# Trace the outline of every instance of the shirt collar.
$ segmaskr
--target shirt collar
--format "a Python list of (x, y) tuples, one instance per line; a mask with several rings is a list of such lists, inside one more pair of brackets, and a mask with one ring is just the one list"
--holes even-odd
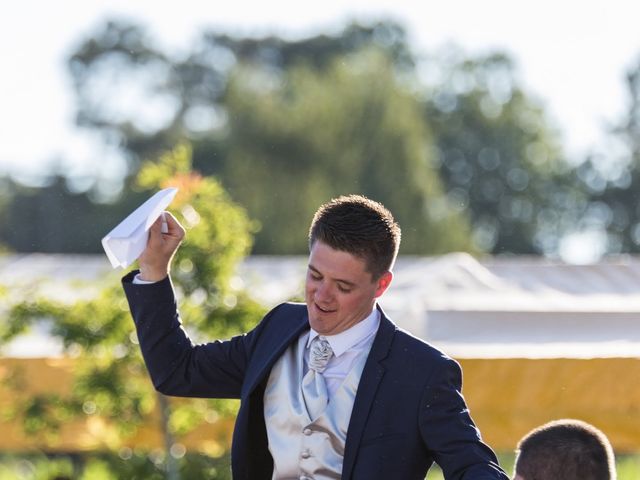
[[(329, 343), (336, 357), (339, 357), (340, 355), (364, 340), (377, 331), (380, 321), (380, 313), (375, 306), (372, 311), (366, 318), (344, 331), (335, 335), (330, 335), (324, 336)], [(309, 348), (311, 342), (320, 334), (311, 327), (306, 347)]]

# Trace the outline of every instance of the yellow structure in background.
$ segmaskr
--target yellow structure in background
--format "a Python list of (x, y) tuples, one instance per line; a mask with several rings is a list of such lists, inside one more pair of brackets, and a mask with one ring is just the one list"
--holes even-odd
[[(640, 359), (616, 358), (590, 359), (516, 359), (460, 359), (464, 372), (464, 393), (474, 419), (482, 431), (485, 441), (498, 451), (512, 451), (518, 440), (532, 428), (553, 419), (570, 417), (581, 419), (593, 424), (606, 433), (617, 451), (640, 452)], [(114, 442), (115, 428), (101, 417), (88, 415), (84, 419), (76, 420), (63, 427), (57, 440), (53, 441), (45, 435), (27, 436), (17, 421), (1, 421), (0, 450), (17, 452), (37, 449), (54, 452), (82, 452), (109, 449), (118, 442)], [(60, 358), (14, 359), (0, 359), (0, 410), (5, 409), (12, 401), (11, 392), (6, 383), (13, 369), (19, 368), (25, 381), (24, 388), (31, 394), (46, 393), (68, 394), (72, 381), (72, 359)], [(211, 424), (206, 424), (178, 441), (188, 449), (218, 456), (230, 443), (232, 421), (220, 420)], [(159, 417), (156, 413), (151, 424), (141, 427), (137, 434), (122, 443), (132, 448), (154, 449), (163, 447)]]
[(474, 419), (480, 428), (486, 441), (497, 450), (512, 450), (519, 439), (531, 429), (553, 419), (566, 418), (578, 418), (593, 424), (606, 434), (617, 451), (640, 452), (640, 358), (554, 359), (516, 359), (471, 359), (459, 360), (464, 370), (463, 391)]
[[(73, 381), (73, 362), (78, 359), (62, 358), (5, 358), (0, 360), (0, 452), (20, 452), (37, 450), (47, 452), (82, 452), (112, 450), (124, 447), (148, 450), (164, 448), (164, 443), (159, 412), (155, 411), (149, 424), (140, 427), (135, 435), (125, 439), (119, 438), (116, 426), (103, 417), (96, 415), (88, 415), (65, 424), (56, 435), (50, 433), (31, 435), (26, 434), (19, 420), (7, 420), (6, 413), (15, 400), (15, 389), (10, 384), (15, 372), (19, 372), (19, 389), (21, 397), (24, 393), (36, 395), (45, 393), (50, 394), (69, 395)], [(186, 435), (177, 439), (187, 450), (198, 451), (214, 456), (219, 456), (225, 452), (230, 444), (233, 425), (231, 420), (222, 418), (202, 425)]]

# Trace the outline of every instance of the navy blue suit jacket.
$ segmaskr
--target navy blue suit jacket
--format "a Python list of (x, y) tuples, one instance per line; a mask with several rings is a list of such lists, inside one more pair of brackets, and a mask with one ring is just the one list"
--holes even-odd
[[(360, 380), (346, 439), (342, 478), (346, 480), (422, 480), (435, 460), (443, 470), (446, 479), (495, 479), (508, 480), (491, 449), (482, 442), (461, 393), (461, 369), (456, 362), (436, 349), (398, 328), (382, 312), (381, 322)], [(272, 366), (282, 353), (309, 327), (306, 305), (286, 303), (272, 309), (251, 332), (226, 340), (194, 346), (182, 328), (170, 279), (151, 285), (136, 285), (131, 283), (135, 271), (122, 280), (135, 323), (142, 352), (155, 388), (166, 395), (217, 398), (239, 398), (241, 402), (234, 430), (232, 448), (232, 470), (234, 480), (272, 480), (273, 462), (269, 450), (263, 410), (264, 389)]]

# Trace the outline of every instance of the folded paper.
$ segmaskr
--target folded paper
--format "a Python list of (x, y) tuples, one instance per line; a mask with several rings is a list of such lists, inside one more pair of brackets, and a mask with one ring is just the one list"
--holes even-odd
[(142, 253), (146, 246), (151, 225), (155, 222), (169, 205), (177, 193), (178, 188), (167, 188), (156, 193), (128, 216), (102, 239), (102, 245), (113, 268), (119, 267), (126, 268), (134, 262)]

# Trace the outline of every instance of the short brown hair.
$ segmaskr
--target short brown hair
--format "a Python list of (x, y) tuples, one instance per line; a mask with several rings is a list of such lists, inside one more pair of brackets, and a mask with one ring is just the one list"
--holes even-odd
[(519, 442), (516, 453), (515, 472), (525, 480), (611, 480), (616, 479), (614, 455), (612, 448), (606, 436), (599, 430), (593, 426), (580, 420), (564, 419), (550, 422), (531, 431)]
[(365, 260), (369, 272), (377, 279), (385, 272), (391, 270), (398, 252), (401, 236), (401, 230), (390, 212), (381, 204), (360, 195), (349, 195), (336, 198), (322, 205), (315, 213), (309, 231), (309, 249), (319, 240), (334, 249), (349, 253)]

